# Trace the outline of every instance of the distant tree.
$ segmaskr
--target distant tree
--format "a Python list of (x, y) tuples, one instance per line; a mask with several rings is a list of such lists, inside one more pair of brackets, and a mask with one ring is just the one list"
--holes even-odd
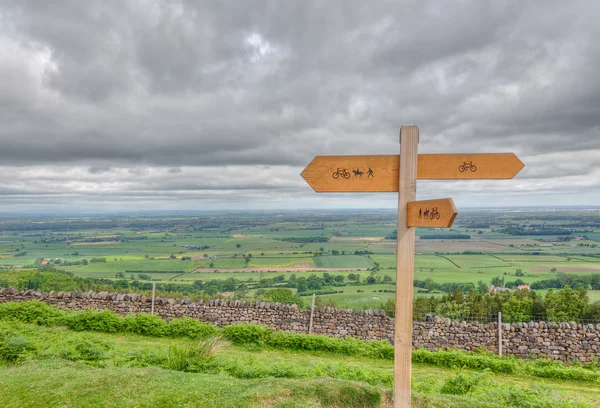
[(376, 278), (372, 276), (368, 276), (365, 281), (366, 281), (367, 284), (375, 284), (377, 282)]
[(240, 284), (235, 291), (235, 298), (237, 299), (241, 299), (245, 298), (249, 290), (248, 286), (245, 284)]
[(336, 308), (338, 307), (337, 303), (333, 300), (329, 298), (325, 302), (320, 296), (316, 296), (315, 299), (315, 305), (318, 306), (327, 306)]
[(478, 280), (477, 291), (478, 293), (482, 294), (487, 293), (488, 289), (488, 287), (485, 283), (480, 280), (479, 282)]
[(306, 280), (306, 282), (308, 289), (318, 290), (322, 288), (323, 284), (323, 279), (318, 277), (314, 274), (311, 274)]
[(525, 276), (525, 273), (521, 270), (523, 269), (517, 269), (515, 273), (515, 276)]
[(236, 248), (240, 248), (241, 246), (242, 245), (238, 243), (237, 245), (236, 243)]
[(360, 280), (360, 275), (358, 274), (351, 273), (347, 275), (347, 279), (355, 282)]
[(263, 292), (260, 298), (267, 301), (285, 304), (295, 304), (301, 307), (304, 305), (302, 298), (295, 294), (289, 289), (279, 288), (274, 289), (270, 289)]
[(336, 275), (334, 279), (337, 282), (344, 282), (345, 279), (344, 275)]
[(504, 279), (503, 276), (501, 279), (499, 276), (497, 276), (493, 278), (492, 277), (491, 284), (492, 285), (496, 287), (503, 287), (504, 283)]

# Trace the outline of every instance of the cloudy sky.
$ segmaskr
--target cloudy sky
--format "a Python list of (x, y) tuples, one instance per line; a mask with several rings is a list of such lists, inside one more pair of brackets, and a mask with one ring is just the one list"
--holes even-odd
[(600, 5), (592, 1), (331, 1), (272, 1), (54, 0), (0, 0), (0, 212), (45, 210), (78, 211), (173, 209), (238, 209), (374, 207), (395, 207), (395, 194), (315, 194), (299, 175), (316, 154), (397, 154), (399, 128), (404, 124), (420, 125), (420, 153), (483, 152), (515, 152), (527, 166), (513, 181), (418, 182), (418, 198), (454, 197), (458, 207), (526, 205), (600, 205)]

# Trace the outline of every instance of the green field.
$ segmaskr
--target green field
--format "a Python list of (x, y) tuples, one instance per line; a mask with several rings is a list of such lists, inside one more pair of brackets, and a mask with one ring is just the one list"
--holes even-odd
[(315, 267), (320, 268), (369, 268), (374, 266), (373, 261), (368, 258), (364, 256), (350, 255), (340, 255), (336, 256), (332, 255), (326, 256), (319, 256), (314, 258)]

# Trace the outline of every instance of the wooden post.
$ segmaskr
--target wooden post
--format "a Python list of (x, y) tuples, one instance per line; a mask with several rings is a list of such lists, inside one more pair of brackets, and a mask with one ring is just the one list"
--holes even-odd
[(502, 356), (503, 352), (502, 347), (502, 316), (501, 312), (498, 312), (498, 352), (499, 356)]
[(315, 294), (313, 294), (312, 299), (311, 311), (310, 315), (309, 328), (309, 334), (312, 334), (313, 318), (314, 314), (315, 302)]
[(393, 408), (410, 408), (411, 402), (412, 313), (413, 307), (414, 254), (415, 248), (415, 229), (407, 226), (407, 203), (416, 199), (417, 161), (418, 153), (419, 131), (418, 126), (402, 126), (400, 133), (400, 147), (398, 211), (397, 250), (396, 297), (394, 337), (394, 375)]
[(152, 284), (152, 293), (151, 310), (151, 314), (154, 315), (155, 298), (155, 294), (156, 284), (154, 281)]

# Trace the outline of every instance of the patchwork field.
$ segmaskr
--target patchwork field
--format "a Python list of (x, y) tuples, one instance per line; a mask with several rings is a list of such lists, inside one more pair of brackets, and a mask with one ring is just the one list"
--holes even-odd
[[(357, 308), (372, 307), (392, 297), (375, 287), (396, 279), (396, 242), (389, 238), (396, 226), (395, 212), (383, 211), (363, 212), (287, 212), (279, 214), (220, 214), (170, 217), (53, 219), (49, 220), (0, 220), (0, 268), (15, 270), (45, 267), (63, 270), (82, 278), (120, 279), (123, 286), (150, 282), (191, 285), (198, 281), (206, 282), (232, 279), (248, 283), (250, 289), (272, 285), (286, 286), (291, 278), (334, 275), (344, 294), (322, 295), (342, 306)], [(600, 215), (566, 210), (553, 213), (485, 211), (461, 212), (451, 230), (418, 229), (415, 235), (435, 239), (416, 239), (415, 280), (430, 279), (438, 283), (490, 284), (493, 278), (502, 278), (507, 282), (519, 279), (530, 284), (543, 279), (554, 279), (558, 273), (590, 275), (600, 272)], [(571, 235), (541, 235), (541, 227)], [(318, 292), (322, 287), (313, 285), (305, 290)], [(342, 285), (356, 282), (357, 278), (361, 288)], [(536, 226), (535, 235), (527, 235), (532, 225)], [(456, 234), (466, 235), (468, 239), (453, 239)], [(589, 227), (578, 226), (585, 222)]]

